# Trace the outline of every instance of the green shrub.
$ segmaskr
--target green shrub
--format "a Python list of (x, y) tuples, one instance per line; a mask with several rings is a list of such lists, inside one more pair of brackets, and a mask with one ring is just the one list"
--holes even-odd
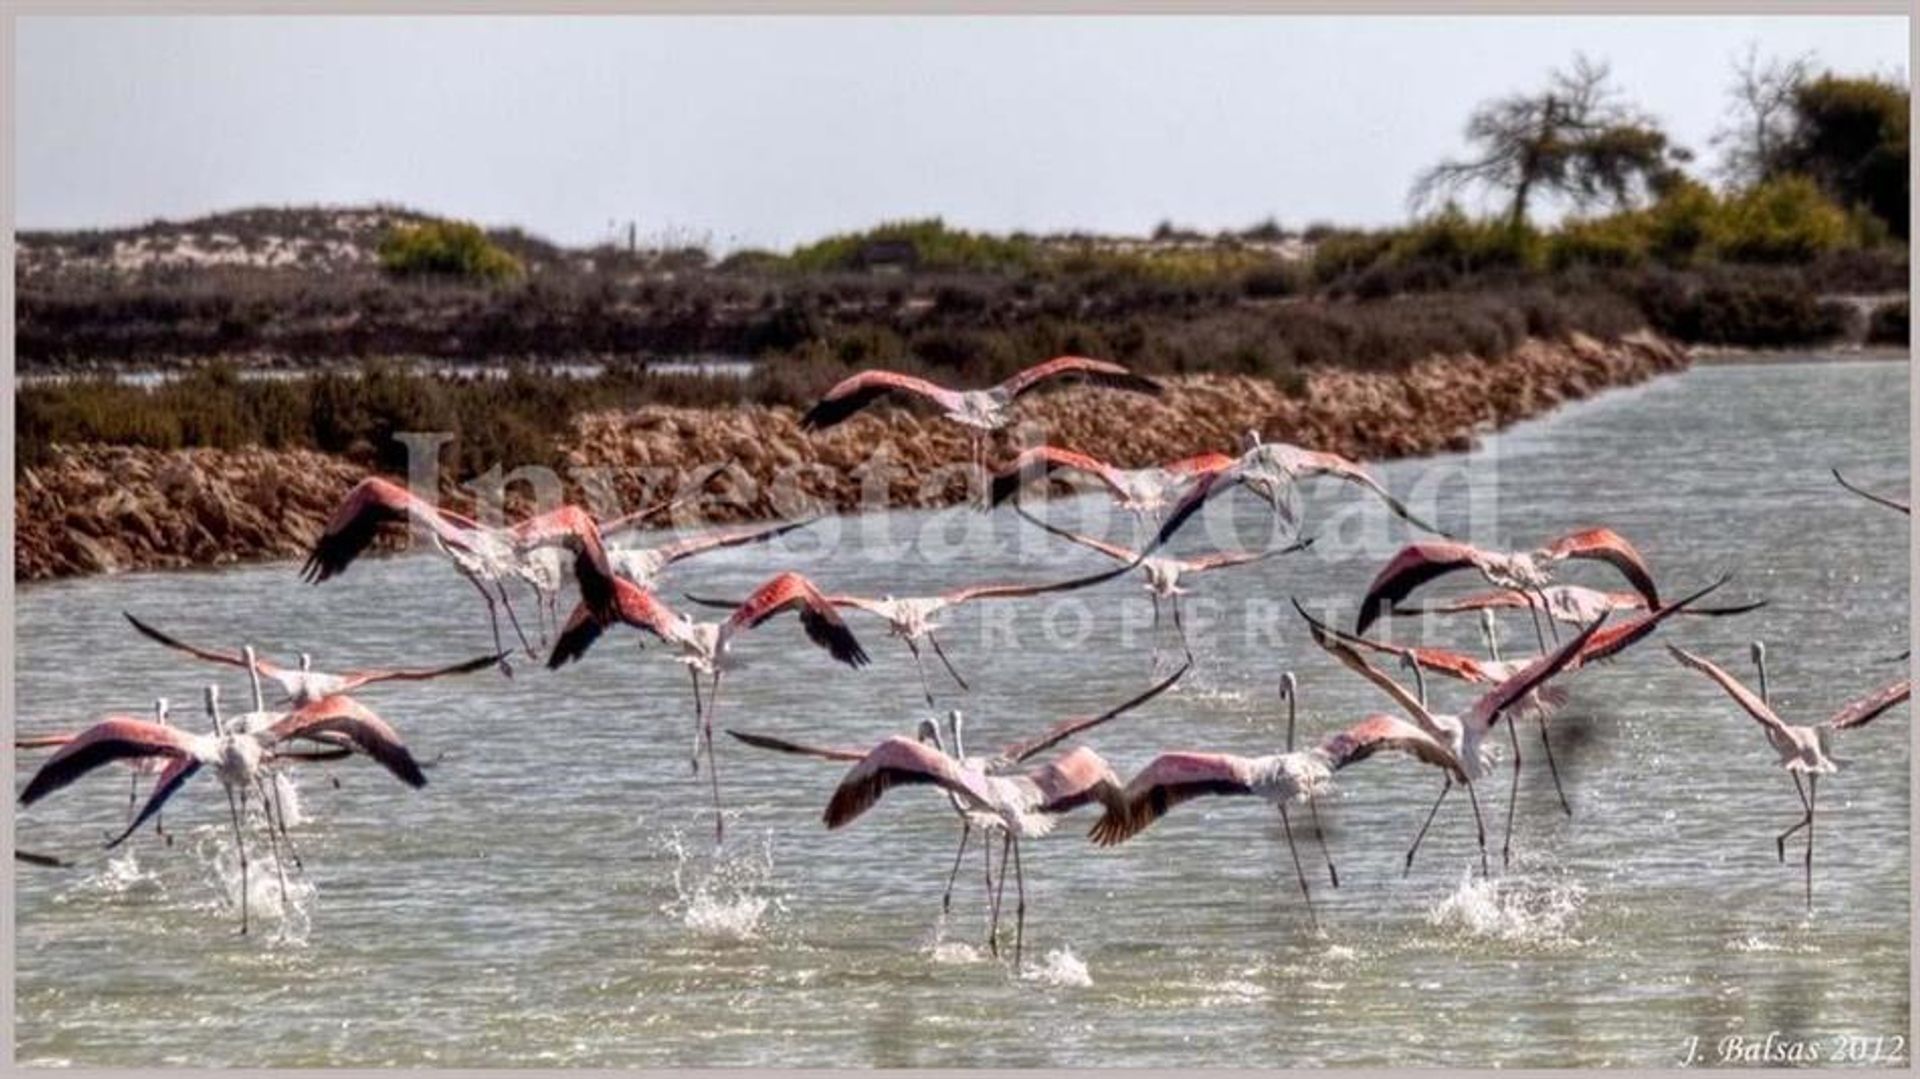
[(1649, 258), (1652, 245), (1648, 217), (1638, 213), (1623, 213), (1597, 219), (1568, 221), (1547, 238), (1548, 262), (1554, 270), (1564, 270), (1573, 266), (1589, 266), (1628, 268), (1643, 265)]
[(436, 277), (489, 282), (496, 282), (520, 276), (524, 271), (520, 261), (496, 244), (475, 224), (458, 221), (427, 221), (415, 224), (402, 224), (392, 229), (382, 238), (377, 253), (382, 268), (395, 276)]
[(1455, 205), (1451, 205), (1399, 235), (1389, 250), (1388, 259), (1401, 264), (1432, 263), (1460, 275), (1496, 271), (1534, 268), (1543, 260), (1539, 235), (1526, 225), (1515, 226), (1504, 218), (1472, 219)]
[(1826, 197), (1812, 181), (1794, 175), (1759, 185), (1728, 200), (1723, 207), (1724, 233), (1719, 250), (1725, 258), (1736, 261), (1785, 263), (1804, 262), (1850, 245), (1856, 230), (1849, 213)]

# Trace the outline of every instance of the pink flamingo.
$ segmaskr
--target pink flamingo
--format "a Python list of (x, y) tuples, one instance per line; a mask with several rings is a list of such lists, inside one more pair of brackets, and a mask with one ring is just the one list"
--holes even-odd
[[(129, 773), (130, 784), (127, 816), (130, 821), (138, 810), (138, 789), (141, 776), (158, 776), (164, 769), (164, 762), (153, 758), (128, 758), (122, 762)], [(78, 735), (72, 732), (17, 737), (14, 741), (14, 749), (58, 749), (71, 743)], [(169, 725), (169, 701), (163, 697), (156, 699), (151, 723), (164, 726)], [(170, 846), (173, 838), (162, 827), (160, 819), (156, 816), (155, 833)], [(119, 719), (140, 722), (135, 716), (109, 715), (102, 721)]]
[[(840, 662), (855, 668), (866, 665), (870, 658), (825, 595), (803, 575), (785, 571), (765, 581), (723, 622), (697, 622), (670, 609), (653, 593), (622, 578), (615, 578), (613, 618), (601, 620), (583, 603), (574, 609), (549, 657), (547, 666), (553, 670), (581, 658), (610, 624), (624, 624), (643, 631), (680, 650), (677, 659), (688, 667), (696, 706), (692, 766), (697, 776), (702, 747), (707, 754), (714, 801), (717, 842), (723, 840), (724, 828), (711, 732), (724, 673), (741, 665), (730, 649), (737, 636), (787, 611), (797, 612), (808, 639)], [(703, 700), (701, 675), (710, 678), (710, 687)]]
[(1088, 475), (1100, 481), (1122, 509), (1144, 518), (1155, 517), (1164, 511), (1173, 493), (1204, 476), (1232, 466), (1236, 459), (1220, 453), (1206, 453), (1142, 469), (1122, 469), (1090, 456), (1051, 445), (1044, 445), (1024, 450), (1013, 462), (993, 477), (989, 491), (989, 506), (999, 506), (1032, 480), (1067, 473)]
[[(1526, 593), (1508, 589), (1479, 592), (1448, 600), (1416, 606), (1395, 606), (1390, 613), (1396, 616), (1411, 616), (1525, 609), (1540, 610), (1559, 622), (1582, 626), (1605, 612), (1649, 610), (1648, 600), (1637, 592), (1602, 591), (1575, 585), (1558, 585), (1541, 589), (1538, 594), (1542, 602), (1537, 608)], [(1681, 613), (1705, 617), (1722, 617), (1749, 613), (1767, 606), (1766, 600), (1725, 607), (1691, 608)]]

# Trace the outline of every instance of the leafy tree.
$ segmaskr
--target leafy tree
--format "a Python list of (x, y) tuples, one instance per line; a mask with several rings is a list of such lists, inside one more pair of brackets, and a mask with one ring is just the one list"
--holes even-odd
[(1545, 90), (1508, 96), (1482, 104), (1469, 116), (1466, 139), (1480, 149), (1477, 157), (1444, 161), (1419, 176), (1411, 196), (1417, 206), (1471, 187), (1507, 192), (1509, 225), (1524, 226), (1529, 206), (1541, 194), (1561, 195), (1582, 207), (1605, 201), (1624, 208), (1644, 196), (1656, 197), (1681, 177), (1677, 166), (1691, 157), (1683, 148), (1673, 146), (1653, 120), (1621, 101), (1607, 66), (1579, 54), (1571, 69), (1552, 72)]
[(1902, 239), (1909, 235), (1910, 93), (1902, 84), (1878, 77), (1848, 78), (1828, 73), (1798, 85), (1794, 97), (1794, 125), (1778, 154), (1781, 169), (1807, 176), (1841, 204), (1866, 207)]

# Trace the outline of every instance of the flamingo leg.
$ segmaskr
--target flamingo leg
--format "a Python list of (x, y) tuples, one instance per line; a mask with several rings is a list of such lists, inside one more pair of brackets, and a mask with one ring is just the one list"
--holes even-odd
[(1522, 761), (1519, 743), (1512, 719), (1509, 716), (1507, 726), (1513, 751), (1509, 803), (1502, 854), (1503, 869), (1510, 866), (1511, 839), (1517, 799), (1517, 785)]
[(137, 813), (138, 772), (130, 772), (130, 783), (128, 809), (128, 819), (130, 822)]
[(1158, 675), (1160, 667), (1161, 621), (1161, 607), (1159, 594), (1155, 593), (1151, 597), (1153, 605), (1153, 616), (1150, 631), (1152, 642), (1152, 646), (1150, 666), (1150, 677)]
[[(1551, 606), (1542, 587), (1536, 590), (1540, 600), (1540, 610), (1556, 647), (1560, 642), (1557, 629), (1557, 623), (1551, 612)], [(1543, 655), (1545, 650), (1543, 646)]]
[[(241, 820), (241, 808), (236, 805), (236, 791), (229, 786), (226, 791), (241, 869), (242, 885), (241, 892), (242, 922), (240, 931), (243, 936), (248, 933), (249, 894), (249, 882), (248, 863)], [(244, 787), (239, 796), (242, 806), (244, 802)]]
[(507, 613), (515, 632), (530, 658), (538, 658), (539, 653), (530, 642), (524, 632), (511, 605), (504, 581), (494, 581), (495, 587), (498, 592), (501, 604)]
[(1289, 815), (1285, 803), (1278, 806), (1283, 823), (1283, 827), (1301, 891), (1308, 910), (1311, 925), (1317, 930), (1317, 916), (1314, 909), (1308, 883), (1298, 853), (1291, 827)]
[[(278, 829), (280, 837), (295, 865), (297, 870), (304, 870), (303, 864), (295, 849), (286, 825), (286, 818), (277, 782), (271, 784), (272, 794), (272, 815)], [(266, 798), (263, 790), (263, 804)]]
[(1546, 759), (1559, 801), (1565, 815), (1570, 818), (1573, 816), (1570, 805), (1557, 772), (1557, 766), (1552, 752), (1547, 719), (1543, 711), (1537, 718)]
[(698, 670), (689, 664), (687, 669), (691, 678), (696, 709), (691, 755), (690, 759), (692, 775), (699, 775), (699, 759), (702, 743), (703, 722), (705, 709)]
[(1024, 937), (1024, 916), (1026, 905), (1024, 886), (1024, 879), (1018, 839), (1014, 839), (1011, 844), (1016, 882), (1016, 928), (1014, 965), (1016, 973), (1021, 969)]
[(1440, 806), (1453, 786), (1451, 776), (1447, 776), (1440, 794), (1436, 799), (1428, 815), (1405, 856), (1405, 864), (1403, 870), (1403, 878), (1409, 874), (1416, 854), (1435, 817)]
[(912, 638), (907, 638), (905, 642), (914, 660), (919, 677), (923, 687), (923, 694), (928, 705), (932, 707), (935, 703), (918, 644)]
[(262, 803), (262, 811), (266, 818), (267, 827), (266, 832), (270, 853), (272, 854), (279, 886), (280, 902), (284, 913), (288, 899), (288, 891), (283, 859), (280, 857), (278, 841), (275, 829), (275, 816), (264, 780), (257, 777), (256, 782)]
[(717, 670), (714, 674), (702, 727), (715, 815), (716, 847), (724, 841), (724, 823), (712, 735), (713, 720), (718, 706), (721, 675)]
[(971, 823), (963, 818), (963, 828), (959, 845), (943, 898), (942, 905), (943, 918), (950, 910), (951, 898), (953, 890), (971, 834)]
[(943, 648), (935, 635), (929, 632), (927, 636), (928, 641), (938, 658), (949, 674), (959, 686), (963, 692), (970, 692), (970, 686), (954, 667), (945, 653)]
[(1817, 803), (1817, 785), (1818, 773), (1809, 773), (1807, 780), (1808, 787), (1807, 840), (1805, 860), (1806, 876), (1806, 897), (1807, 908), (1810, 913), (1813, 907), (1813, 889), (1812, 879), (1814, 851), (1814, 820)]
[(1175, 595), (1171, 600), (1172, 616), (1177, 635), (1186, 660), (1190, 664), (1193, 660), (1193, 656), (1184, 627), (1182, 616), (1182, 609), (1179, 596)]
[(1339, 885), (1338, 874), (1326, 843), (1324, 827), (1321, 823), (1317, 809), (1317, 799), (1309, 798), (1308, 802), (1313, 819), (1316, 838), (1324, 857), (1332, 887), (1337, 889)]
[[(1543, 656), (1548, 650), (1545, 635), (1541, 627), (1540, 608), (1536, 606), (1534, 594), (1523, 591), (1536, 636), (1537, 643)], [(1547, 621), (1551, 622), (1550, 614)]]
[[(992, 935), (997, 918), (997, 902), (994, 892), (994, 879), (992, 871), (992, 862), (990, 834), (983, 831), (981, 846), (983, 858), (983, 875), (989, 918), (990, 945), (993, 941)], [(997, 947), (994, 952), (997, 956)]]
[(463, 567), (459, 567), (461, 574), (479, 593), (487, 605), (495, 653), (500, 656), (500, 667), (505, 676), (512, 677), (512, 668), (506, 657), (507, 651), (503, 646), (498, 618), (497, 603), (494, 597), (479, 578)]
[(1012, 834), (1010, 830), (1003, 832), (1003, 846), (999, 879), (991, 907), (992, 913), (989, 935), (990, 954), (998, 958), (998, 924), (1004, 901), (1004, 888), (1007, 877), (1007, 864), (1012, 845)]
[(1483, 877), (1490, 877), (1484, 820), (1477, 799), (1475, 784), (1469, 780), (1465, 785), (1474, 813), (1482, 872)]
[(1803, 807), (1803, 814), (1799, 822), (1780, 834), (1776, 840), (1778, 860), (1784, 865), (1784, 844), (1786, 839), (1809, 824), (1811, 811), (1806, 791), (1798, 772), (1789, 772), (1789, 776), (1793, 779), (1799, 799)]

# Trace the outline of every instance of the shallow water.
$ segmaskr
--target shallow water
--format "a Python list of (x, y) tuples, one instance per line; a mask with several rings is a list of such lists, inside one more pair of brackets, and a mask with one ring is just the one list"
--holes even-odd
[[(945, 802), (928, 790), (898, 789), (850, 828), (827, 833), (818, 816), (841, 768), (718, 745), (730, 825), (716, 860), (705, 779), (688, 775), (690, 694), (678, 663), (618, 632), (575, 667), (364, 692), (424, 757), (447, 753), (422, 792), (409, 792), (363, 760), (300, 774), (300, 857), (287, 904), (258, 844), (250, 883), (260, 932), (238, 937), (228, 814), (205, 774), (168, 807), (171, 848), (144, 834), (122, 856), (68, 872), (17, 868), (17, 1060), (95, 1065), (941, 1065), (1678, 1064), (1694, 1036), (1708, 1055), (1725, 1035), (1815, 1040), (1826, 1061), (1840, 1036), (1909, 1036), (1909, 714), (1904, 707), (1839, 743), (1848, 768), (1820, 788), (1814, 918), (1805, 915), (1798, 847), (1779, 865), (1772, 839), (1800, 810), (1754, 723), (1657, 644), (1679, 642), (1748, 678), (1747, 641), (1769, 641), (1774, 702), (1788, 718), (1808, 722), (1901, 673), (1881, 658), (1906, 648), (1908, 521), (1835, 487), (1830, 464), (1872, 490), (1906, 491), (1908, 365), (1710, 366), (1582, 403), (1491, 438), (1472, 455), (1383, 465), (1384, 481), (1477, 542), (1525, 546), (1572, 527), (1605, 521), (1637, 542), (1672, 595), (1737, 569), (1719, 599), (1768, 598), (1770, 607), (1740, 619), (1675, 619), (1657, 640), (1569, 681), (1574, 700), (1551, 729), (1575, 816), (1563, 817), (1528, 725), (1511, 869), (1499, 868), (1507, 770), (1481, 784), (1495, 876), (1478, 878), (1471, 814), (1456, 793), (1405, 879), (1402, 854), (1438, 788), (1437, 773), (1389, 756), (1355, 765), (1320, 806), (1342, 885), (1334, 890), (1296, 812), (1319, 928), (1303, 906), (1277, 813), (1255, 800), (1196, 800), (1117, 850), (1089, 846), (1085, 812), (1025, 848), (1026, 970), (986, 954), (978, 847), (970, 850), (947, 918), (939, 905), (957, 834)], [(126, 629), (123, 607), (193, 641), (313, 652), (322, 666), (439, 662), (486, 650), (486, 622), (465, 586), (433, 557), (372, 560), (318, 589), (299, 584), (292, 564), (62, 582), (18, 591), (20, 727), (51, 730), (172, 697), (176, 720), (200, 728), (199, 685), (217, 673), (228, 701), (242, 700), (245, 681), (165, 652)], [(1202, 660), (1177, 690), (1088, 737), (1124, 775), (1164, 748), (1273, 752), (1286, 736), (1273, 689), (1283, 668), (1299, 672), (1302, 740), (1391, 705), (1312, 646), (1284, 601), (1289, 594), (1344, 621), (1374, 570), (1413, 533), (1355, 493), (1321, 482), (1305, 501), (1313, 551), (1193, 579), (1188, 622)], [(1051, 603), (984, 604), (949, 614), (943, 643), (974, 691), (962, 698), (971, 742), (990, 747), (1126, 698), (1147, 685), (1150, 611), (1135, 579)], [(735, 594), (789, 564), (838, 589), (909, 594), (981, 579), (1054, 579), (1103, 564), (1002, 514), (959, 511), (825, 522), (776, 545), (685, 564), (666, 589)], [(857, 674), (806, 648), (790, 619), (754, 632), (724, 689), (721, 723), (822, 742), (865, 745), (927, 714), (911, 659), (882, 627), (850, 615), (875, 663)], [(25, 813), (16, 836), (27, 849), (83, 852), (125, 812), (126, 776), (109, 769)], [(1478, 648), (1474, 619), (1394, 624), (1395, 637)], [(1051, 504), (1056, 519), (1099, 524), (1099, 500)], [(1250, 540), (1264, 518), (1235, 496), (1235, 525)], [(1533, 639), (1524, 615), (1503, 623), (1509, 651)], [(1604, 566), (1579, 566), (1567, 579), (1617, 588)], [(1450, 683), (1433, 691), (1464, 710), (1472, 695)]]

